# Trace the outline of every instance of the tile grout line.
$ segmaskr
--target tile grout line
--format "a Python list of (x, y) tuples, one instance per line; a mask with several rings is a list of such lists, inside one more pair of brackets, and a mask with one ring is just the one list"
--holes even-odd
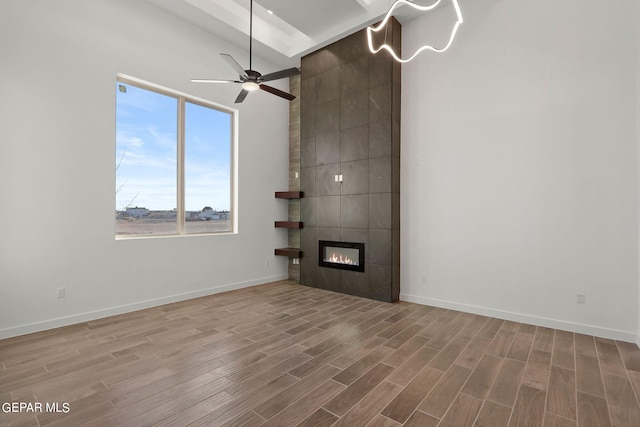
[(616, 348), (617, 349), (623, 364), (623, 366), (625, 369), (626, 377), (629, 382), (637, 404), (640, 409), (640, 397), (636, 392), (636, 391), (633, 386), (633, 383), (629, 374), (630, 369), (628, 369), (625, 362), (621, 355), (620, 349), (617, 340), (615, 340)]
[(578, 378), (577, 359), (577, 349), (576, 342), (575, 333), (572, 332), (573, 341), (573, 345), (574, 377), (574, 388), (575, 392), (574, 393), (575, 401), (576, 409), (575, 407), (576, 419), (576, 425), (579, 425), (580, 417), (578, 399), (578, 386), (577, 382)]
[[(553, 329), (552, 341), (552, 345), (550, 355), (549, 367), (549, 371), (547, 375), (547, 381), (545, 393), (545, 401), (543, 417), (543, 426), (549, 412), (547, 410), (549, 395), (551, 372), (553, 364), (553, 355), (555, 347), (555, 329)], [(538, 331), (540, 327), (536, 327), (536, 331)]]
[[(615, 425), (613, 421), (613, 416), (610, 409), (610, 402), (609, 395), (604, 378), (604, 371), (602, 368), (600, 353), (597, 343), (596, 339), (592, 338), (596, 353), (596, 357), (597, 359), (600, 372), (600, 375), (604, 391), (605, 397), (605, 401), (607, 405), (607, 410), (609, 418), (610, 425), (613, 426)], [(626, 366), (625, 371), (626, 373)], [(617, 345), (616, 348), (617, 350)]]
[[(438, 425), (443, 421), (453, 405), (459, 396), (463, 394), (467, 396), (474, 397), (467, 394), (462, 392), (462, 391), (470, 379), (478, 364), (479, 360), (474, 367), (467, 378), (458, 391), (455, 397), (452, 401), (450, 405), (439, 420)], [(475, 333), (468, 341), (464, 348), (453, 362), (451, 366), (456, 365), (456, 361), (458, 361), (465, 351), (470, 345), (474, 338), (478, 336), (482, 328), (481, 326)], [(460, 329), (454, 338), (458, 337), (464, 328), (474, 320), (471, 317)], [(480, 414), (481, 410), (484, 405), (484, 401), (483, 401), (473, 421), (473, 426)], [(482, 326), (489, 320), (486, 319)], [(485, 353), (483, 350), (483, 356)], [(416, 411), (418, 410), (416, 407)]]

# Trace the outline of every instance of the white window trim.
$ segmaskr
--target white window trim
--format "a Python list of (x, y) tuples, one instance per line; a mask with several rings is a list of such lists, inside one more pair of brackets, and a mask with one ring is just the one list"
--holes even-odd
[[(176, 218), (177, 224), (176, 233), (169, 234), (144, 235), (146, 234), (117, 235), (114, 227), (114, 233), (116, 240), (125, 240), (182, 237), (211, 236), (238, 234), (238, 150), (239, 110), (201, 98), (155, 84), (121, 73), (116, 73), (116, 83), (131, 84), (138, 87), (156, 92), (174, 98), (178, 99), (177, 138), (177, 214)], [(185, 176), (184, 172), (185, 128), (185, 101), (228, 113), (232, 116), (231, 132), (230, 185), (230, 208), (231, 214), (230, 225), (231, 231), (212, 233), (185, 233), (185, 196), (184, 192)]]

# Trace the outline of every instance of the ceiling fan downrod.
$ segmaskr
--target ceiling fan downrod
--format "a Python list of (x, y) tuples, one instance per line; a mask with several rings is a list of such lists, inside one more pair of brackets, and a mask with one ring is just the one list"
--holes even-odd
[(241, 84), (242, 88), (234, 103), (242, 103), (248, 94), (248, 93), (259, 89), (290, 101), (297, 97), (274, 87), (264, 84), (266, 82), (294, 76), (300, 74), (299, 68), (295, 67), (274, 72), (263, 75), (260, 72), (253, 70), (252, 62), (253, 40), (253, 0), (250, 0), (250, 29), (249, 34), (250, 38), (249, 51), (249, 68), (244, 70), (230, 54), (220, 53), (222, 57), (238, 74), (238, 79), (234, 80), (212, 79), (192, 79), (191, 82), (208, 83), (232, 83)]

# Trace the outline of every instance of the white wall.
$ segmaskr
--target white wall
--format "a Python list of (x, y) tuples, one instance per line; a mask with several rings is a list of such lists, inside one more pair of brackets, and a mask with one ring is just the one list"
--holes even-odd
[[(640, 3), (636, 2), (636, 67), (635, 71), (636, 75), (636, 133), (638, 164), (640, 169)], [(639, 316), (638, 333), (636, 342), (640, 347), (640, 318)], [(638, 268), (640, 272), (640, 260), (639, 258)], [(638, 173), (638, 177), (640, 180), (640, 171)], [(640, 214), (637, 220), (640, 221)], [(639, 192), (640, 190), (640, 181), (639, 182)], [(640, 240), (638, 244), (640, 248)], [(640, 196), (639, 198), (639, 204), (640, 202)], [(639, 305), (640, 307), (640, 300)]]
[[(253, 94), (240, 108), (239, 153), (239, 234), (231, 235), (115, 241), (114, 237), (115, 89), (116, 73), (123, 73), (232, 107), (239, 88), (235, 85), (197, 85), (188, 79), (205, 76), (233, 78), (233, 71), (219, 57), (217, 52), (229, 52), (241, 61), (248, 60), (247, 53), (142, 2), (125, 0), (26, 0), (0, 2), (0, 338), (172, 301), (285, 278), (287, 260), (273, 256), (273, 248), (286, 245), (286, 234), (274, 229), (272, 220), (286, 216), (286, 204), (273, 198), (274, 191), (286, 189), (288, 165), (288, 103), (266, 93)], [(256, 58), (256, 66), (268, 72), (279, 68)], [(56, 299), (57, 287), (66, 287), (66, 299)], [(276, 82), (282, 88), (287, 82)]]
[[(596, 0), (534, 1), (500, 0), (462, 1), (461, 6), (465, 21), (450, 51), (440, 55), (425, 53), (403, 67), (402, 108), (402, 274), (401, 299), (636, 342), (639, 327), (638, 236), (638, 167), (636, 125), (636, 1), (620, 0), (613, 7)], [(451, 19), (452, 8), (443, 8), (403, 26), (403, 52), (409, 53)], [(586, 293), (586, 305), (575, 304), (577, 292)]]

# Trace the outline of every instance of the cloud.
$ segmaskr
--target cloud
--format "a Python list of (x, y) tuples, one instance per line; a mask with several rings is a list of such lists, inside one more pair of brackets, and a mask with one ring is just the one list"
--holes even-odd
[(151, 174), (153, 169), (162, 170), (175, 171), (176, 167), (176, 158), (171, 158), (151, 157), (143, 154), (139, 154), (128, 152), (125, 155), (122, 161), (122, 166), (132, 166), (138, 169), (145, 168), (145, 171), (140, 171), (144, 173)]
[(377, 54), (380, 50), (385, 50), (391, 54), (396, 61), (404, 63), (411, 60), (424, 50), (429, 50), (438, 53), (446, 51), (452, 43), (455, 37), (458, 28), (463, 21), (461, 11), (457, 0), (450, 0), (455, 9), (457, 19), (447, 44), (440, 49), (428, 44), (423, 45), (410, 56), (406, 58), (402, 58), (394, 51), (392, 46), (390, 46), (385, 43), (377, 48), (373, 46), (373, 34), (383, 30), (396, 9), (403, 5), (408, 5), (420, 11), (429, 11), (439, 6), (443, 0), (438, 0), (434, 3), (428, 6), (422, 6), (414, 3), (408, 0), (397, 0), (392, 6), (381, 23), (377, 26), (367, 28), (367, 38), (370, 51)]
[(169, 147), (172, 149), (176, 146), (177, 134), (176, 136), (177, 131), (172, 129), (173, 130), (163, 131), (164, 132), (159, 131), (155, 125), (149, 125), (146, 130), (154, 139), (154, 145), (161, 147)]
[(116, 141), (118, 146), (136, 147), (140, 147), (144, 145), (144, 141), (140, 138), (136, 136), (123, 132), (117, 132)]

